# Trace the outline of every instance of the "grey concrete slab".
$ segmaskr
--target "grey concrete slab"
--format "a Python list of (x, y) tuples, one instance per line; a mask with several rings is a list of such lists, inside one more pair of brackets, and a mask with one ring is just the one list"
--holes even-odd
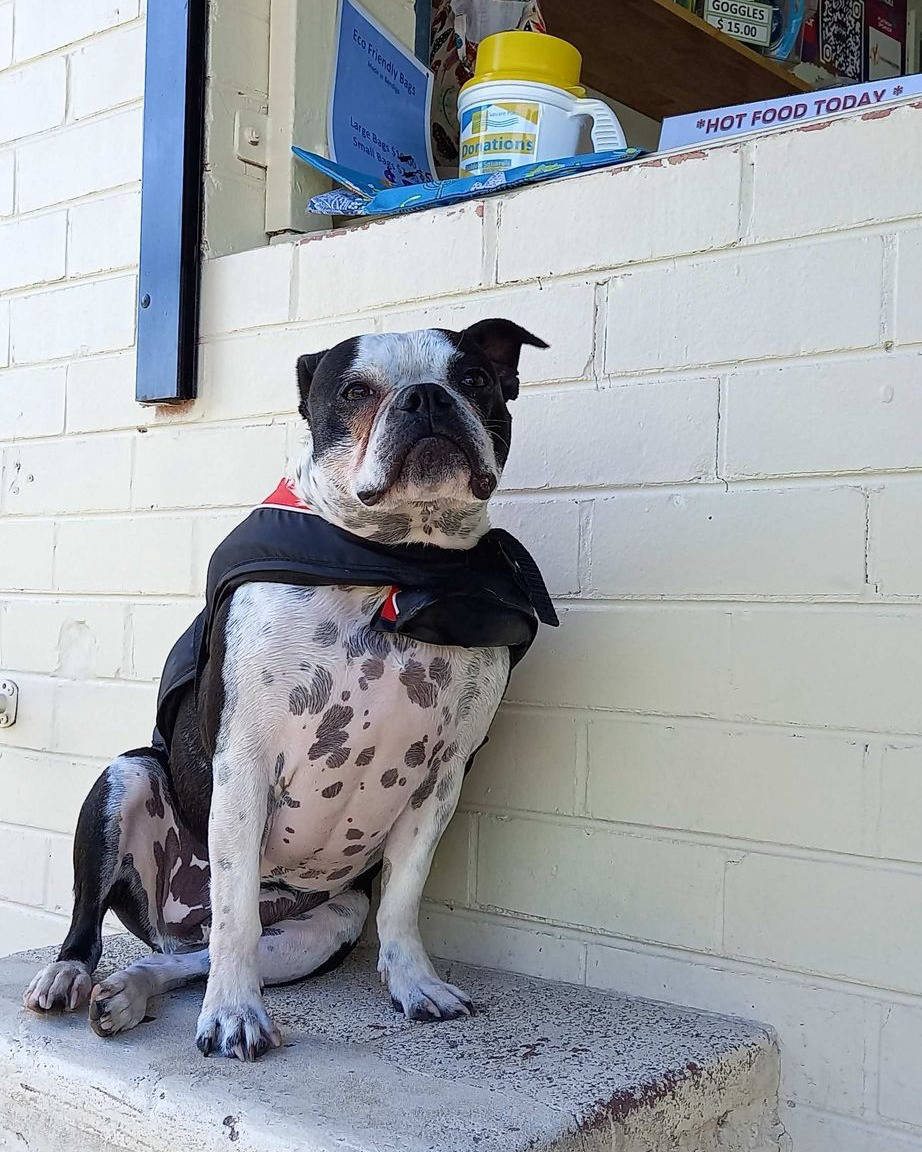
[[(193, 1043), (201, 985), (163, 997), (155, 1020), (107, 1041), (91, 1033), (84, 1014), (43, 1018), (21, 1008), (21, 991), (52, 952), (40, 949), (0, 960), (0, 1146), (36, 1152), (111, 1152), (115, 1150), (285, 1152), (516, 1152), (527, 1149), (636, 1152), (776, 1152), (780, 1145), (776, 1116), (778, 1057), (773, 1035), (759, 1024), (659, 1003), (451, 963), (439, 964), (441, 972), (472, 994), (479, 1011), (474, 1018), (434, 1024), (410, 1024), (394, 1012), (378, 980), (371, 952), (359, 951), (331, 975), (266, 992), (267, 1007), (284, 1036), (283, 1047), (254, 1065), (200, 1056)], [(128, 938), (109, 939), (101, 973), (121, 966), (144, 949)]]

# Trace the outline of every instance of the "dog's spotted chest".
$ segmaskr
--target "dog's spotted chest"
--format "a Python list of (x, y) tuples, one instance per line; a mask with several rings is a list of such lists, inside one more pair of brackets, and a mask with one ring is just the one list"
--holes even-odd
[[(246, 679), (258, 681), (270, 740), (270, 778), (262, 873), (299, 888), (337, 891), (379, 858), (388, 832), (401, 811), (441, 803), (472, 751), (471, 733), (482, 730), (498, 704), (509, 671), (507, 650), (438, 647), (374, 631), (367, 626), (387, 590), (362, 588), (297, 589), (281, 585), (249, 585), (235, 595), (231, 634), (244, 646), (250, 643)], [(246, 698), (229, 687), (229, 700)]]

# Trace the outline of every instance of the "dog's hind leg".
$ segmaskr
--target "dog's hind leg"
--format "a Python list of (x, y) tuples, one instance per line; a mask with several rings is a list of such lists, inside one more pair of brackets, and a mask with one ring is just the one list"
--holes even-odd
[(369, 908), (369, 897), (362, 891), (351, 889), (299, 916), (288, 918), (264, 928), (259, 947), (259, 967), (262, 984), (283, 984), (328, 971), (337, 965), (356, 944), (361, 934)]
[(91, 993), (93, 972), (102, 952), (101, 928), (105, 913), (111, 908), (134, 934), (154, 948), (174, 948), (179, 941), (187, 948), (203, 942), (207, 910), (208, 866), (204, 848), (197, 848), (192, 837), (181, 828), (172, 807), (167, 776), (159, 756), (150, 748), (122, 755), (107, 768), (93, 786), (81, 810), (74, 841), (74, 906), (70, 929), (56, 961), (39, 971), (22, 997), (26, 1007), (40, 1011), (73, 1010), (83, 1005)]
[[(259, 975), (262, 984), (283, 984), (321, 973), (335, 966), (359, 939), (368, 911), (370, 901), (364, 892), (351, 889), (301, 915), (293, 915), (264, 927), (258, 950)], [(89, 1012), (91, 1026), (99, 1036), (111, 1036), (136, 1026), (148, 1013), (149, 999), (207, 975), (209, 963), (207, 948), (193, 952), (176, 954), (152, 954), (113, 974), (93, 989)], [(280, 906), (285, 902), (269, 891), (263, 907)]]
[(146, 1017), (150, 999), (195, 980), (207, 976), (209, 964), (207, 948), (187, 953), (152, 953), (135, 961), (126, 968), (111, 975), (93, 988), (89, 1009), (90, 1025), (98, 1035), (105, 1037), (133, 1028)]

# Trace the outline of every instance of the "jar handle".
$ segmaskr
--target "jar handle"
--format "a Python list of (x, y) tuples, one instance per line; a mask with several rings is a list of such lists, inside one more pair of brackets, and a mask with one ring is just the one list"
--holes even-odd
[(623, 149), (627, 147), (626, 139), (621, 125), (612, 109), (602, 101), (594, 99), (575, 99), (572, 106), (571, 115), (578, 116), (590, 116), (592, 120), (591, 137), (594, 151), (599, 152)]

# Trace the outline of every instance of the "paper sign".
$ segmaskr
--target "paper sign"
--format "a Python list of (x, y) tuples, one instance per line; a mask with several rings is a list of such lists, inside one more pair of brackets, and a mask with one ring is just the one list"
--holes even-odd
[(770, 45), (772, 24), (774, 10), (771, 4), (755, 3), (748, 0), (705, 0), (704, 18), (707, 23), (730, 36), (745, 42), (765, 46)]
[(332, 92), (329, 114), (329, 146), (332, 159), (349, 168), (375, 176), (392, 185), (407, 185), (433, 179), (434, 169), (430, 141), (430, 110), (433, 74), (354, 0), (339, 0)]
[(905, 69), (905, 50), (907, 38), (907, 0), (869, 0), (867, 11), (867, 79), (872, 80), (896, 78), (902, 75)]
[(896, 100), (922, 95), (922, 74), (889, 80), (829, 89), (770, 100), (709, 110), (664, 119), (658, 151), (780, 127), (854, 111), (869, 111)]

